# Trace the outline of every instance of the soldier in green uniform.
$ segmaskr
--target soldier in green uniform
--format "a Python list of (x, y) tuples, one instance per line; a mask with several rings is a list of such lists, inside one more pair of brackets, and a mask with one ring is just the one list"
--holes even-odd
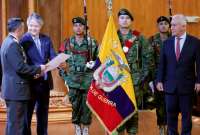
[(93, 77), (93, 71), (90, 69), (94, 63), (92, 60), (95, 60), (97, 55), (97, 49), (98, 47), (97, 42), (94, 38), (88, 37), (90, 38), (86, 38), (84, 31), (85, 20), (81, 17), (77, 17), (72, 19), (74, 35), (64, 41), (59, 50), (61, 52), (68, 54), (72, 55), (71, 56), (66, 62), (67, 72), (61, 72), (61, 76), (63, 77), (69, 88), (69, 92), (68, 94), (70, 103), (71, 101), (73, 111), (72, 112), (72, 123), (74, 124), (75, 128), (75, 135), (88, 135), (89, 133), (88, 128), (89, 130), (89, 126), (91, 123), (91, 114), (92, 114), (88, 107), (87, 108), (86, 101), (87, 93)]
[[(126, 9), (122, 9), (118, 12), (118, 16), (119, 26), (118, 35), (120, 40), (130, 68), (133, 82), (134, 82), (134, 88), (138, 107), (140, 108), (142, 106), (143, 94), (144, 90), (143, 87), (145, 80), (149, 73), (153, 58), (153, 51), (152, 47), (148, 44), (148, 40), (146, 40), (144, 36), (139, 32), (135, 30), (132, 30), (131, 27), (132, 22), (134, 19), (130, 12)], [(133, 135), (137, 134), (138, 130), (138, 111), (134, 116), (129, 119), (125, 124), (118, 129), (118, 131), (120, 135), (124, 134), (125, 128), (128, 134), (129, 135)]]
[[(149, 38), (150, 45), (153, 47), (154, 52), (154, 56), (155, 68), (152, 69), (152, 80), (156, 80), (155, 79), (157, 73), (157, 70), (159, 62), (160, 52), (160, 48), (162, 47), (163, 43), (170, 35), (170, 22), (168, 18), (164, 16), (160, 16), (157, 20), (157, 25), (159, 32)], [(156, 90), (155, 84), (154, 87), (151, 87), (153, 92), (154, 92), (156, 109), (157, 120), (157, 124), (159, 128), (160, 132), (160, 135), (167, 135), (167, 129), (166, 124), (167, 126), (167, 120), (166, 113), (164, 93), (161, 91)], [(152, 85), (153, 83), (150, 85)]]

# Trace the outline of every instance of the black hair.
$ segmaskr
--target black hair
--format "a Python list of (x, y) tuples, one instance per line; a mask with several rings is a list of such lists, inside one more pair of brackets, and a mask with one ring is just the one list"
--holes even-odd
[(16, 31), (16, 29), (20, 27), (23, 22), (23, 20), (21, 18), (17, 17), (12, 17), (14, 18), (9, 18), (7, 24), (7, 26), (8, 32), (12, 32)]

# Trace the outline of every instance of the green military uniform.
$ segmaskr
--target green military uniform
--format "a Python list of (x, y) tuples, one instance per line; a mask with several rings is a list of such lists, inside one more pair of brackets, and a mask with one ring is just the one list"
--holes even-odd
[[(167, 119), (166, 115), (165, 98), (164, 93), (160, 91), (156, 90), (154, 96), (155, 94), (155, 103), (157, 119), (157, 124), (160, 125), (166, 125)], [(152, 79), (154, 80), (156, 78), (158, 66), (159, 64), (160, 51), (163, 45), (163, 42), (160, 37), (160, 33), (158, 33), (154, 35), (149, 38), (150, 45), (153, 47), (154, 52), (154, 56), (155, 68), (152, 69)], [(169, 34), (168, 36), (170, 36)]]
[[(131, 71), (132, 79), (134, 83), (134, 87), (137, 103), (138, 107), (141, 107), (142, 105), (143, 96), (144, 90), (143, 88), (144, 82), (149, 73), (149, 66), (150, 68), (152, 63), (153, 57), (153, 53), (152, 55), (153, 50), (151, 46), (149, 46), (148, 42), (139, 32), (130, 30), (128, 34), (126, 35), (122, 35), (119, 30), (118, 32), (119, 38), (121, 42), (122, 46), (122, 47), (129, 46), (128, 52), (126, 54), (125, 52), (126, 56)], [(136, 134), (138, 129), (138, 113), (137, 113), (121, 127), (119, 128), (119, 132), (123, 130), (126, 128), (128, 133), (132, 134)]]
[[(65, 41), (64, 45), (65, 49), (64, 52), (71, 55), (71, 57), (66, 61), (69, 65), (69, 71), (66, 73), (62, 73), (62, 76), (69, 87), (69, 94), (68, 92), (70, 103), (71, 101), (73, 111), (72, 112), (72, 123), (77, 124), (90, 125), (91, 121), (91, 112), (88, 107), (87, 108), (86, 101), (87, 93), (93, 77), (93, 71), (87, 68), (86, 64), (89, 60), (89, 54), (90, 54), (88, 50), (90, 47), (88, 46), (86, 38), (80, 43), (78, 44), (75, 39), (75, 36), (71, 37)], [(88, 43), (92, 45), (92, 57), (94, 60), (97, 55), (97, 46), (98, 48), (97, 42), (95, 39), (91, 38), (90, 42)]]

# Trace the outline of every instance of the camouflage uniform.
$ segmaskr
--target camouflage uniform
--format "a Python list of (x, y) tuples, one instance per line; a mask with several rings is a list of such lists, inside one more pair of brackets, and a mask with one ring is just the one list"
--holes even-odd
[[(165, 100), (164, 93), (160, 91), (156, 90), (155, 93), (155, 103), (157, 119), (157, 125), (166, 125), (167, 120), (166, 113)], [(159, 64), (160, 50), (163, 45), (163, 43), (160, 37), (160, 33), (158, 33), (154, 35), (149, 38), (150, 45), (153, 47), (154, 52), (153, 56), (154, 55), (155, 68), (152, 69), (152, 79), (154, 80), (156, 78), (158, 65)], [(170, 36), (169, 34), (168, 36)]]
[[(93, 71), (87, 68), (86, 64), (89, 60), (89, 54), (87, 42), (86, 38), (84, 38), (84, 39), (80, 45), (75, 41), (75, 35), (64, 41), (65, 50), (64, 52), (71, 55), (71, 57), (66, 61), (69, 65), (69, 71), (66, 73), (61, 73), (62, 76), (67, 83), (69, 87), (69, 94), (68, 92), (70, 103), (71, 101), (73, 111), (72, 112), (72, 123), (77, 124), (90, 125), (91, 123), (91, 112), (88, 107), (87, 108), (86, 101), (87, 93), (93, 77)], [(94, 60), (97, 55), (97, 47), (98, 47), (97, 43), (95, 39), (91, 38), (92, 50), (92, 56)]]
[[(140, 34), (139, 32), (130, 30), (128, 34), (124, 36), (123, 37), (119, 30), (118, 32), (119, 38), (121, 42), (122, 46), (122, 47), (126, 46), (131, 43), (131, 46), (126, 54), (126, 57), (131, 70), (132, 80), (133, 80), (135, 93), (138, 107), (141, 107), (142, 105), (143, 96), (144, 90), (143, 88), (144, 82), (149, 73), (149, 68), (152, 63), (153, 57), (153, 53), (152, 55), (153, 50), (151, 46), (149, 46), (148, 42), (145, 38), (145, 37)], [(137, 113), (121, 127), (117, 130), (120, 132), (126, 128), (128, 133), (131, 134), (136, 134), (138, 130), (138, 113)]]

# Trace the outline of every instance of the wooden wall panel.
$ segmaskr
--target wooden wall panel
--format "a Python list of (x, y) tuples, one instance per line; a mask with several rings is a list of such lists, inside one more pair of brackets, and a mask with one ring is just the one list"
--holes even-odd
[[(173, 12), (174, 14), (181, 13), (182, 13), (188, 16), (200, 16), (200, 1), (198, 0), (177, 0), (173, 2)], [(200, 39), (200, 22), (196, 23), (189, 23), (188, 28), (187, 28), (189, 33), (191, 33), (191, 34), (199, 37)]]
[[(144, 5), (144, 0), (113, 0), (113, 14), (115, 19), (116, 25), (117, 27), (117, 14), (119, 9), (122, 8), (126, 8), (130, 10), (134, 16), (135, 20), (133, 23), (133, 28), (138, 30), (148, 36), (156, 31), (155, 22), (156, 18), (161, 15), (168, 15), (168, 10), (166, 6), (167, 2), (166, 0), (164, 1), (158, 1), (146, 0)], [(105, 30), (108, 19), (106, 5), (104, 0), (87, 0), (88, 20), (91, 33), (99, 42), (101, 42), (103, 34)], [(69, 0), (67, 1), (63, 1), (63, 4), (65, 8), (61, 9), (63, 10), (63, 17), (62, 21), (63, 25), (63, 31), (62, 35), (64, 37), (68, 36), (73, 33), (72, 32), (72, 28), (71, 19), (75, 16), (83, 16), (83, 0), (79, 0), (73, 1)], [(155, 5), (162, 5), (160, 6), (159, 6), (155, 8)]]
[[(133, 23), (133, 28), (138, 30), (142, 32), (144, 35), (149, 36), (156, 32), (157, 31), (156, 26), (156, 18), (162, 15), (168, 16), (169, 14), (169, 9), (168, 0), (117, 0), (113, 0), (113, 13), (115, 18), (116, 26), (117, 24), (117, 14), (119, 9), (124, 7), (128, 9), (133, 13), (135, 20)], [(105, 2), (104, 0), (87, 0), (88, 15), (89, 23), (91, 34), (92, 35), (97, 38), (98, 41), (101, 42), (103, 34), (104, 33), (107, 22), (107, 13), (106, 9)], [(70, 0), (63, 0), (63, 4), (62, 13), (63, 11), (62, 20), (62, 29), (63, 27), (62, 35), (62, 39), (72, 34), (72, 28), (71, 19), (75, 16), (83, 16), (83, 0), (78, 0), (74, 1)], [(172, 1), (173, 11), (175, 13), (183, 13), (186, 15), (195, 15), (200, 16), (200, 10), (198, 10), (200, 7), (200, 1), (198, 0), (178, 0), (174, 1), (175, 0)], [(189, 24), (188, 29), (188, 31), (194, 35), (199, 36), (200, 38), (200, 32), (196, 29), (194, 28), (198, 28), (200, 27), (200, 23), (196, 23), (194, 24)], [(192, 9), (190, 6), (187, 5), (192, 5)]]
[(42, 28), (42, 32), (43, 32), (51, 37), (52, 40), (54, 45), (54, 48), (57, 50), (60, 45), (61, 37), (61, 0), (38, 0), (37, 3), (37, 7), (36, 11), (43, 17), (44, 21), (44, 27)]
[[(7, 17), (19, 16), (25, 19), (28, 15), (30, 11), (31, 3), (38, 3), (31, 7), (36, 7), (36, 11), (37, 11), (44, 17), (45, 25), (42, 31), (50, 35), (52, 38), (55, 45), (55, 49), (58, 49), (59, 44), (67, 37), (72, 34), (72, 28), (71, 19), (76, 16), (83, 16), (83, 0), (23, 0), (0, 0), (6, 2), (6, 11)], [(128, 9), (133, 13), (135, 20), (133, 23), (133, 29), (136, 29), (142, 32), (144, 35), (149, 36), (156, 32), (156, 20), (158, 16), (163, 15), (168, 15), (168, 0), (145, 0), (145, 5), (143, 0), (113, 0), (113, 13), (117, 27), (117, 13), (119, 9), (124, 7)], [(107, 11), (105, 3), (105, 0), (86, 0), (87, 2), (88, 18), (91, 35), (93, 35), (100, 43), (104, 33), (108, 18), (107, 15)], [(195, 15), (196, 16), (200, 16), (200, 1), (198, 0), (172, 0), (173, 13), (183, 13), (189, 16)], [(200, 23), (190, 23), (188, 27), (188, 31), (192, 34), (200, 37)]]
[(7, 4), (7, 9), (6, 14), (7, 12), (7, 18), (14, 17), (20, 17), (24, 19), (25, 20), (26, 20), (28, 13), (28, 1), (26, 0), (7, 0), (6, 3), (7, 1), (6, 6)]

